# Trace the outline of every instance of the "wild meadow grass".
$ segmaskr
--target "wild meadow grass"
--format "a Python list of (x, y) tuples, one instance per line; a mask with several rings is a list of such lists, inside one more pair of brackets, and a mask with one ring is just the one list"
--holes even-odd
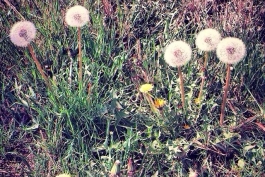
[[(265, 176), (264, 146), (265, 124), (264, 119), (265, 73), (264, 32), (265, 4), (261, 1), (185, 1), (116, 1), (112, 0), (92, 1), (31, 1), (5, 1), (0, 4), (0, 24), (1, 28), (0, 43), (1, 52), (0, 56), (1, 98), (0, 121), (0, 176), (54, 176), (65, 173), (75, 176), (164, 176)], [(195, 43), (197, 34), (205, 28), (212, 28), (218, 31), (222, 37), (235, 37), (241, 39), (246, 46), (246, 54), (242, 61), (231, 67), (230, 85), (225, 106), (225, 113), (223, 125), (219, 124), (223, 92), (226, 80), (226, 65), (218, 59), (215, 50), (207, 52), (208, 64), (204, 66), (205, 52), (198, 49)], [(15, 46), (9, 38), (10, 30), (15, 23), (22, 20), (31, 21), (37, 29), (36, 38), (30, 43), (34, 52), (51, 84), (51, 89), (46, 85), (33, 60), (28, 48)], [(165, 48), (175, 40), (185, 41), (192, 49), (191, 60), (181, 67), (184, 91), (181, 91), (179, 69), (169, 66), (164, 59)], [(89, 12), (89, 22), (79, 29), (68, 26), (65, 20), (66, 10), (78, 4), (85, 7)], [(81, 36), (82, 77), (80, 77), (79, 40)], [(152, 84), (143, 93), (140, 88), (143, 84)], [(196, 102), (198, 95), (201, 100)]]

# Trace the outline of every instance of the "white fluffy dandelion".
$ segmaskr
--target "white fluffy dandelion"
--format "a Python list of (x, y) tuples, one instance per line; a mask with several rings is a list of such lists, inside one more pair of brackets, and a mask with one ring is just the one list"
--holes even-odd
[(191, 49), (190, 45), (185, 42), (181, 41), (175, 41), (171, 43), (166, 47), (164, 55), (164, 58), (167, 64), (173, 67), (181, 66), (186, 64), (191, 58), (192, 53), (192, 49)]
[(242, 60), (246, 54), (246, 49), (245, 45), (242, 40), (232, 37), (228, 37), (221, 40), (221, 41), (218, 45), (216, 50), (217, 56), (222, 62), (229, 64), (235, 64)]
[(217, 30), (210, 28), (202, 30), (198, 34), (195, 43), (198, 48), (203, 51), (210, 51), (215, 50), (217, 46), (221, 39), (221, 35), (220, 34)]
[(89, 14), (88, 10), (84, 7), (79, 5), (75, 5), (77, 6), (74, 6), (67, 10), (65, 18), (66, 23), (70, 26), (75, 27), (80, 27), (86, 24), (89, 20)]
[(217, 57), (223, 62), (227, 64), (227, 68), (226, 81), (224, 89), (223, 101), (222, 101), (220, 117), (220, 125), (222, 126), (224, 122), (225, 108), (227, 97), (227, 93), (228, 93), (231, 76), (230, 75), (231, 72), (230, 67), (231, 64), (235, 64), (242, 60), (246, 54), (246, 49), (245, 45), (242, 40), (232, 37), (228, 37), (224, 39), (218, 44), (216, 51), (217, 53)]
[(21, 21), (14, 24), (10, 31), (10, 39), (12, 42), (14, 44), (20, 47), (25, 47), (35, 38), (36, 34), (36, 30), (35, 26), (32, 22), (26, 21)]
[(205, 51), (204, 63), (203, 67), (205, 68), (202, 70), (202, 80), (199, 93), (198, 98), (194, 99), (197, 104), (200, 104), (202, 99), (203, 91), (203, 90), (205, 79), (204, 74), (205, 76), (205, 71), (204, 69), (206, 69), (208, 61), (208, 52), (215, 50), (217, 46), (221, 39), (221, 37), (220, 33), (216, 30), (211, 28), (207, 28), (199, 32), (196, 38), (195, 45), (196, 43), (197, 48), (198, 48), (203, 51)]
[(81, 46), (82, 48), (81, 41), (81, 31), (80, 27), (84, 26), (89, 20), (89, 14), (88, 10), (84, 7), (79, 5), (76, 5), (67, 10), (65, 18), (66, 23), (70, 26), (74, 27), (78, 27), (78, 42), (79, 54), (78, 58), (79, 58), (78, 64), (79, 66), (78, 79), (80, 82), (81, 84), (82, 80), (82, 73), (83, 75), (82, 68), (82, 55)]
[(181, 66), (186, 64), (191, 58), (192, 52), (190, 45), (185, 42), (181, 41), (175, 41), (171, 43), (166, 47), (164, 55), (164, 58), (167, 64), (173, 67), (177, 67), (180, 80), (180, 86), (181, 94), (182, 106), (184, 110), (185, 108), (185, 102), (183, 78), (181, 70)]

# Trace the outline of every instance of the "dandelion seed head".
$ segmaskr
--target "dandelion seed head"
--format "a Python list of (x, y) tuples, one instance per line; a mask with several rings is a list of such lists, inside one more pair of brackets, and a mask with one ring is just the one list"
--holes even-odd
[(235, 64), (242, 60), (246, 54), (246, 48), (244, 42), (240, 39), (232, 37), (228, 37), (221, 40), (221, 41), (218, 45), (216, 50), (217, 56), (222, 62), (229, 64)]
[(10, 38), (11, 42), (17, 46), (21, 47), (25, 47), (35, 38), (36, 34), (36, 30), (35, 26), (32, 22), (26, 21), (21, 21), (16, 23), (12, 26), (12, 27), (10, 31)]
[(65, 20), (68, 25), (74, 27), (80, 27), (85, 25), (89, 20), (89, 14), (88, 10), (84, 7), (79, 5), (75, 5), (77, 6), (74, 6), (68, 9), (66, 13)]
[(181, 41), (175, 41), (171, 43), (166, 47), (164, 55), (164, 59), (167, 64), (173, 67), (181, 66), (186, 64), (191, 58), (192, 52), (190, 45), (185, 42)]
[(221, 35), (220, 34), (217, 30), (210, 28), (202, 30), (198, 34), (195, 43), (198, 48), (203, 51), (210, 51), (215, 50), (217, 46), (221, 39)]

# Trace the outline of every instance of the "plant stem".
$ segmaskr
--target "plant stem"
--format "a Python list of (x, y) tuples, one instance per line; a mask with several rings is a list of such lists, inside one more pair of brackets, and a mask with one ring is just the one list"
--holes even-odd
[(205, 79), (205, 71), (207, 66), (208, 60), (208, 52), (205, 52), (205, 56), (204, 65), (202, 69), (202, 77), (201, 75), (202, 79), (200, 89), (198, 97), (199, 102), (201, 103), (202, 96), (203, 92), (203, 90)]
[(224, 121), (225, 108), (227, 97), (227, 93), (229, 89), (230, 79), (231, 78), (230, 75), (231, 71), (230, 68), (230, 64), (227, 64), (227, 69), (226, 80), (226, 84), (224, 88), (224, 92), (223, 99), (221, 107), (220, 122), (220, 126), (222, 126)]
[(208, 52), (205, 52), (205, 56), (204, 65), (204, 69), (206, 69), (208, 61), (208, 56), (209, 56)]
[(68, 56), (70, 59), (70, 61), (69, 66), (70, 64), (69, 69), (69, 77), (68, 78), (69, 86), (70, 90), (72, 85), (72, 80), (73, 66), (73, 58), (71, 54), (70, 48), (67, 49)]
[(155, 114), (159, 113), (159, 111), (155, 106), (152, 98), (149, 93), (144, 93), (144, 96), (150, 106), (150, 107), (154, 114), (155, 112)]
[(51, 85), (48, 78), (47, 77), (44, 72), (42, 68), (40, 63), (36, 57), (36, 56), (33, 50), (33, 48), (29, 43), (28, 48), (29, 50), (33, 60), (36, 65), (38, 70), (43, 78), (45, 82), (47, 87), (51, 90)]
[(111, 119), (107, 118), (107, 122), (106, 131), (106, 135), (104, 143), (103, 142), (104, 147), (108, 148), (106, 147), (108, 147), (109, 139), (110, 129), (109, 131), (110, 125), (110, 120)]
[(79, 58), (78, 62), (79, 64), (79, 71), (78, 76), (79, 84), (82, 84), (82, 55), (81, 46), (82, 48), (81, 43), (81, 29), (82, 28), (78, 27), (78, 42), (79, 56), (78, 54)]
[(180, 80), (180, 84), (181, 96), (182, 103), (182, 107), (185, 111), (185, 98), (184, 89), (183, 78), (181, 70), (181, 69), (180, 65), (178, 68), (178, 72)]

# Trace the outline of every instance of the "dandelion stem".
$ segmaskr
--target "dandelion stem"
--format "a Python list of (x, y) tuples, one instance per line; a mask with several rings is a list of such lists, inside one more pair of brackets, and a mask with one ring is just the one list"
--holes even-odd
[(206, 69), (208, 61), (208, 56), (209, 58), (208, 52), (205, 52), (205, 56), (204, 65), (204, 69)]
[[(48, 78), (45, 74), (42, 68), (40, 63), (36, 57), (36, 56), (34, 52), (33, 48), (29, 43), (28, 48), (29, 50), (33, 60), (37, 67), (37, 68), (45, 82), (46, 85), (51, 92), (53, 92), (53, 89), (51, 83)], [(54, 96), (55, 102), (56, 100), (56, 105), (61, 106), (61, 104), (57, 98), (58, 97)]]
[(79, 61), (78, 59), (79, 67), (79, 73), (78, 74), (79, 84), (82, 84), (82, 55), (81, 46), (82, 48), (81, 43), (81, 29), (82, 28), (78, 27), (78, 41), (79, 55)]
[(71, 56), (70, 61), (69, 74), (69, 75), (68, 79), (69, 83), (70, 88), (72, 84), (72, 72), (73, 64), (73, 60)]
[(198, 98), (199, 103), (201, 103), (202, 96), (203, 92), (203, 90), (205, 79), (205, 71), (207, 66), (208, 60), (208, 52), (205, 52), (205, 56), (204, 65), (202, 69), (202, 77), (201, 75), (202, 79), (199, 93)]
[(134, 177), (135, 171), (134, 163), (132, 158), (129, 158), (128, 163), (127, 173), (127, 177)]
[(104, 143), (103, 142), (104, 147), (108, 147), (109, 139), (110, 131), (109, 127), (110, 129), (110, 119), (107, 118), (107, 122), (106, 131), (106, 135)]
[(180, 65), (178, 68), (178, 72), (180, 80), (180, 86), (181, 94), (182, 106), (184, 110), (185, 108), (185, 98), (184, 91), (183, 78), (181, 70), (181, 69)]
[(160, 112), (158, 110), (155, 106), (153, 100), (149, 93), (144, 93), (144, 95), (147, 101), (150, 106), (150, 107), (154, 114), (155, 113), (156, 114)]
[(230, 64), (227, 64), (227, 69), (226, 80), (226, 84), (224, 88), (224, 92), (223, 99), (221, 107), (220, 122), (220, 126), (222, 126), (224, 121), (225, 108), (227, 97), (227, 93), (229, 89), (230, 79), (230, 75), (231, 71), (230, 68)]
[(69, 50), (67, 52), (70, 59), (70, 61), (69, 66), (70, 64), (69, 69), (69, 78), (68, 76), (69, 87), (71, 88), (72, 83), (72, 79), (73, 65), (73, 59), (71, 55), (71, 53), (69, 49), (70, 48), (66, 49)]
[(36, 65), (38, 70), (43, 78), (45, 82), (47, 87), (51, 90), (51, 85), (48, 78), (47, 77), (44, 72), (42, 68), (40, 63), (36, 57), (36, 56), (33, 50), (33, 48), (29, 43), (28, 48), (29, 50), (33, 60)]
[(205, 79), (204, 73), (203, 72), (202, 77), (200, 88), (200, 90), (197, 100), (198, 98), (198, 103), (200, 104), (202, 100), (203, 90)]

